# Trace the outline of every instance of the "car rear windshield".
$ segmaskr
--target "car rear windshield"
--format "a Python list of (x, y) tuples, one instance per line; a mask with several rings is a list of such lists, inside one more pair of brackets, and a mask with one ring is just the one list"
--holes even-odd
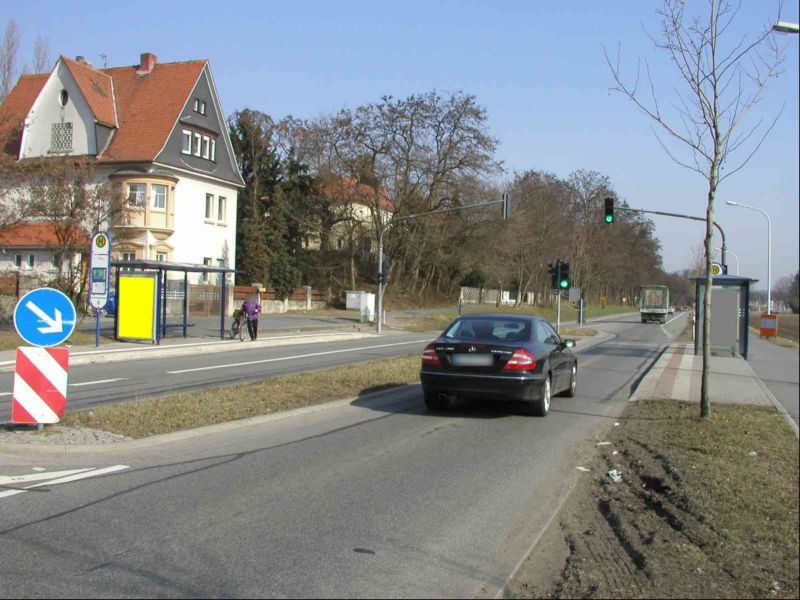
[(471, 339), (505, 341), (527, 341), (530, 337), (530, 322), (526, 320), (521, 320), (502, 318), (482, 318), (463, 318), (458, 320), (444, 332), (444, 337), (454, 339)]

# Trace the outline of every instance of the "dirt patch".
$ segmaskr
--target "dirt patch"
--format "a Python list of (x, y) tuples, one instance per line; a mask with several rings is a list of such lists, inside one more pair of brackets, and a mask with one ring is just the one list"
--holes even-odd
[[(639, 402), (630, 406), (596, 456), (588, 472), (509, 586), (507, 597), (534, 598), (741, 598), (797, 598), (799, 593), (798, 530), (798, 440), (775, 410), (749, 406), (716, 406), (711, 423), (697, 419), (695, 404), (663, 402)], [(614, 469), (621, 473), (621, 480), (615, 483), (607, 473)]]

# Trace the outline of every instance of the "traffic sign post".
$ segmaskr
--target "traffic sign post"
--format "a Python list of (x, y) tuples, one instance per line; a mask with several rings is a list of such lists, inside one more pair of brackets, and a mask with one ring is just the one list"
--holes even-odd
[(76, 325), (76, 312), (73, 303), (63, 292), (50, 288), (39, 288), (26, 293), (15, 306), (13, 317), (16, 331), (23, 340), (36, 348), (18, 347), (15, 368), (14, 388), (12, 398), (12, 422), (33, 424), (56, 423), (63, 415), (66, 405), (67, 377), (69, 350), (65, 348), (48, 348), (62, 343), (72, 334)]
[(91, 306), (95, 308), (96, 320), (96, 347), (100, 346), (100, 331), (101, 327), (100, 316), (100, 310), (108, 303), (110, 272), (111, 240), (107, 232), (98, 232), (93, 237), (91, 242), (90, 263), (90, 288), (89, 301)]

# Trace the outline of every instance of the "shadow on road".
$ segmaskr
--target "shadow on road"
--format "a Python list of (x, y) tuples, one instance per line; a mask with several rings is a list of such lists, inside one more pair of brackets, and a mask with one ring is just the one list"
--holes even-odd
[(427, 409), (424, 404), (420, 385), (406, 386), (394, 393), (390, 392), (386, 395), (374, 396), (378, 392), (396, 387), (390, 384), (363, 389), (350, 405), (366, 408), (373, 411), (394, 414), (404, 413), (432, 417), (450, 417), (474, 419), (494, 419), (510, 417), (516, 415), (524, 414), (525, 407), (521, 403), (502, 402), (487, 400), (452, 398), (448, 409), (433, 411)]

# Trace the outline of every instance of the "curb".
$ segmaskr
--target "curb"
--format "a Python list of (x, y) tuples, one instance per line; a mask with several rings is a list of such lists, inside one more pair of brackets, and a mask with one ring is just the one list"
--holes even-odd
[(381, 401), (392, 402), (402, 401), (419, 394), (420, 384), (407, 384), (387, 390), (382, 390), (358, 396), (311, 405), (289, 410), (189, 429), (132, 440), (99, 444), (29, 444), (9, 442), (0, 442), (0, 450), (14, 455), (31, 455), (100, 454), (121, 451), (133, 451), (200, 437), (216, 433), (231, 431), (329, 410), (337, 407), (349, 405), (356, 401), (365, 402), (376, 400), (376, 396), (381, 396)]

